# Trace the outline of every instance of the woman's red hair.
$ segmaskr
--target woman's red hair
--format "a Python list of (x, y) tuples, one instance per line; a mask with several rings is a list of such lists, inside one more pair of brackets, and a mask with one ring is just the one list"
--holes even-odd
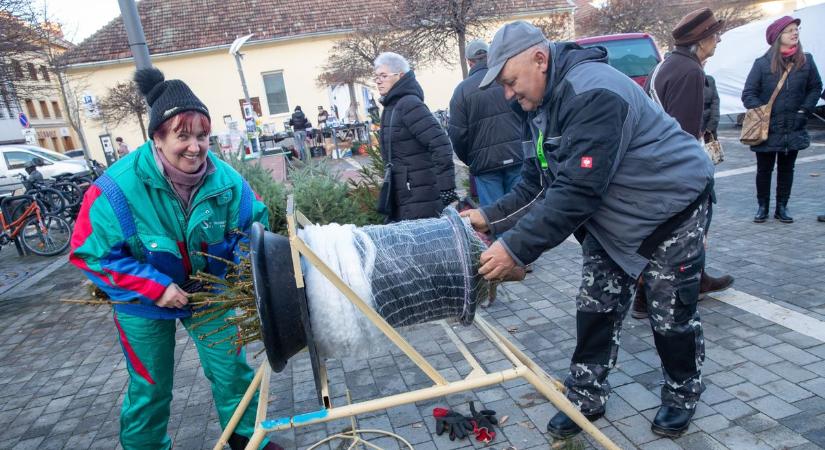
[(196, 111), (187, 111), (174, 116), (161, 123), (154, 132), (154, 135), (164, 140), (170, 131), (177, 133), (181, 131), (191, 134), (195, 120), (199, 121), (201, 127), (204, 132), (208, 134), (211, 132), (211, 123), (209, 118), (205, 115)]

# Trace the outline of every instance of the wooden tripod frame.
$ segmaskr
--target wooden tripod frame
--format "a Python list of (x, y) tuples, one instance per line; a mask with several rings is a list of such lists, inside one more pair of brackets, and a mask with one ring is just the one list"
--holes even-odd
[(442, 321), (448, 335), (467, 361), (472, 369), (467, 377), (459, 381), (448, 382), (421, 354), (332, 271), (309, 247), (297, 234), (296, 222), (302, 227), (312, 223), (299, 211), (295, 211), (291, 195), (287, 203), (287, 221), (296, 285), (300, 288), (305, 287), (300, 261), (301, 255), (314, 266), (335, 286), (377, 327), (433, 381), (433, 386), (395, 395), (334, 407), (330, 401), (326, 368), (322, 360), (319, 368), (320, 394), (324, 408), (313, 412), (274, 419), (267, 419), (268, 388), (272, 369), (267, 362), (261, 365), (214, 449), (222, 449), (248, 407), (256, 391), (260, 391), (257, 411), (255, 432), (246, 448), (252, 450), (259, 448), (267, 433), (331, 421), (452, 394), (499, 384), (518, 378), (523, 378), (606, 449), (619, 450), (617, 446), (583, 415), (564, 395), (564, 385), (549, 375), (502, 334), (477, 314), (473, 323), (498, 349), (514, 366), (508, 369), (487, 373), (450, 327)]

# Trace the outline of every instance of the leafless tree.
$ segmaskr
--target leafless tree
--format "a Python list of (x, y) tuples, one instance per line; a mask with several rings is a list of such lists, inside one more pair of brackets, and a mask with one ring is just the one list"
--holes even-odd
[(317, 81), (320, 86), (337, 85), (364, 82), (368, 81), (373, 71), (372, 66), (374, 60), (380, 53), (390, 51), (400, 54), (406, 58), (413, 67), (420, 67), (431, 63), (434, 59), (428, 51), (427, 44), (423, 39), (408, 31), (387, 29), (379, 30), (374, 29), (358, 31), (335, 43)]
[(398, 0), (388, 17), (393, 28), (412, 31), (415, 36), (427, 42), (428, 51), (448, 63), (454, 62), (455, 46), (458, 45), (458, 55), (464, 79), (469, 74), (465, 54), (465, 48), (468, 37), (483, 35), (491, 24), (490, 19), (507, 14), (502, 3), (490, 0)]
[(708, 4), (713, 9), (715, 17), (720, 20), (724, 20), (725, 24), (723, 28), (723, 32), (730, 30), (762, 18), (762, 14), (759, 8), (753, 5), (754, 2), (728, 1), (721, 0)]
[[(73, 46), (62, 34), (62, 25), (50, 13), (48, 0), (43, 0), (42, 8), (34, 12), (35, 21), (38, 25), (33, 27), (39, 47), (30, 53), (34, 58), (45, 63), (46, 69), (50, 75), (45, 83), (41, 82), (32, 84), (41, 96), (59, 95), (65, 108), (64, 118), (80, 139), (80, 143), (85, 153), (86, 159), (90, 158), (90, 151), (82, 125), (82, 118), (85, 108), (81, 101), (79, 90), (83, 90), (87, 85), (87, 76), (81, 76), (70, 73), (65, 52)], [(50, 82), (51, 76), (55, 78), (54, 82)]]
[(140, 127), (144, 140), (148, 140), (144, 119), (148, 112), (148, 107), (142, 95), (133, 81), (119, 83), (108, 90), (106, 95), (101, 99), (98, 105), (102, 117), (108, 124), (116, 126), (126, 121), (136, 119)]
[(38, 25), (37, 16), (30, 0), (0, 0), (0, 81), (2, 101), (5, 105), (19, 107), (18, 98), (25, 96), (33, 89), (31, 84), (27, 82), (28, 74), (26, 63), (30, 58), (31, 53), (40, 51), (42, 47), (38, 39)]
[[(390, 51), (403, 55), (413, 67), (420, 67), (425, 66), (433, 61), (432, 54), (427, 52), (428, 48), (425, 41), (420, 37), (409, 31), (401, 30), (392, 30), (387, 27), (383, 29), (374, 29), (358, 31), (335, 43), (324, 66), (316, 81), (319, 87), (347, 85), (351, 101), (356, 102), (355, 84), (368, 82), (373, 72), (373, 62), (380, 53)], [(358, 108), (352, 103), (349, 108)]]
[(556, 41), (561, 41), (573, 39), (574, 22), (573, 24), (573, 14), (563, 13), (558, 14), (552, 14), (532, 21), (533, 25), (540, 29), (549, 40)]
[(692, 10), (705, 6), (710, 7), (718, 19), (726, 20), (725, 30), (747, 23), (760, 17), (757, 9), (753, 7), (754, 1), (720, 0), (713, 0), (700, 4), (680, 4), (665, 0), (610, 0), (576, 25), (579, 36), (621, 33), (644, 32), (651, 34), (664, 49), (672, 48), (673, 44), (671, 33), (682, 17)]

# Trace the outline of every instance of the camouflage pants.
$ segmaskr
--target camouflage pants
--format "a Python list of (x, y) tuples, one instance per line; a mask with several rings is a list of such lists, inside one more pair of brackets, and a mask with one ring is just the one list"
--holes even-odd
[[(657, 247), (641, 276), (647, 297), (649, 315), (657, 351), (662, 362), (664, 384), (661, 390), (662, 405), (693, 410), (704, 388), (700, 371), (704, 360), (704, 343), (701, 323), (697, 310), (701, 271), (704, 264), (703, 238), (709, 204), (703, 203), (693, 214)], [(616, 365), (622, 322), (634, 297), (637, 281), (629, 276), (612, 260), (594, 237), (588, 234), (582, 244), (583, 258), (582, 282), (577, 299), (577, 346), (571, 361), (570, 374), (565, 381), (568, 399), (585, 414), (603, 413), (610, 391), (608, 373)]]

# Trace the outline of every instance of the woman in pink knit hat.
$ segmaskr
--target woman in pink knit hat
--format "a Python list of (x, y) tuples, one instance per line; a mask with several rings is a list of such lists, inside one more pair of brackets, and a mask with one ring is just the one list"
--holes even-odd
[(775, 164), (777, 168), (776, 206), (774, 218), (784, 223), (793, 223), (793, 218), (788, 214), (787, 206), (792, 186), (795, 162), (798, 151), (810, 147), (810, 137), (805, 128), (808, 114), (813, 111), (822, 90), (822, 82), (816, 66), (811, 55), (803, 52), (799, 37), (801, 20), (786, 15), (770, 24), (766, 31), (766, 39), (770, 47), (766, 53), (755, 61), (746, 81), (741, 98), (745, 107), (749, 109), (767, 104), (785, 71), (789, 72), (772, 106), (767, 141), (750, 148), (755, 152), (757, 161), (756, 187), (759, 208), (753, 220), (757, 223), (765, 222), (768, 215), (772, 173)]

